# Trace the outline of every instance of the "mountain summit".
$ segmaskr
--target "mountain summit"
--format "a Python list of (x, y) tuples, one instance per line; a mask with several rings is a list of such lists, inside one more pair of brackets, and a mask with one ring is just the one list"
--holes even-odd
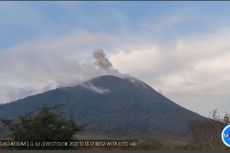
[(62, 112), (67, 116), (72, 115), (78, 124), (88, 124), (84, 132), (86, 132), (113, 138), (148, 138), (161, 139), (188, 138), (188, 124), (194, 120), (200, 120), (207, 119), (195, 113), (180, 106), (162, 95), (145, 83), (135, 78), (123, 78), (107, 75), (105, 76), (97, 77), (76, 86), (59, 88), (43, 93), (35, 95), (6, 104), (0, 105), (0, 117), (9, 118), (25, 113), (29, 111), (33, 111), (42, 106), (53, 106), (61, 104), (64, 104)]

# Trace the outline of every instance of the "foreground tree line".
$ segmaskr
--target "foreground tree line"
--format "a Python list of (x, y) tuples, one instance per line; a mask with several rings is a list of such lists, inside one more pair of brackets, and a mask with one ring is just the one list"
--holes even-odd
[[(0, 119), (2, 125), (7, 128), (10, 138), (16, 141), (59, 141), (63, 140), (67, 141), (73, 139), (74, 135), (78, 132), (83, 130), (86, 125), (79, 126), (75, 122), (71, 116), (65, 117), (55, 111), (56, 107), (51, 108), (47, 107), (41, 107), (38, 112), (34, 113), (28, 113), (24, 115), (16, 117), (15, 119)], [(172, 149), (199, 150), (209, 149), (214, 150), (224, 150), (228, 149), (223, 143), (220, 136), (223, 129), (228, 123), (220, 118), (217, 110), (211, 111), (211, 117), (212, 119), (204, 121), (196, 121), (190, 122), (189, 126), (190, 140), (186, 145), (182, 145), (176, 146)], [(167, 146), (156, 141), (149, 140), (140, 143), (140, 149), (148, 149), (155, 150), (167, 149)]]
[(84, 126), (79, 126), (76, 124), (71, 116), (67, 118), (60, 115), (60, 114), (56, 113), (54, 109), (57, 109), (57, 106), (52, 108), (44, 106), (45, 107), (40, 108), (38, 112), (36, 114), (32, 113), (28, 113), (24, 115), (16, 117), (15, 119), (1, 119), (1, 122), (3, 126), (7, 128), (10, 135), (8, 136), (12, 139), (16, 141), (38, 141), (63, 140), (67, 140), (71, 139), (76, 132), (81, 131), (83, 127)]

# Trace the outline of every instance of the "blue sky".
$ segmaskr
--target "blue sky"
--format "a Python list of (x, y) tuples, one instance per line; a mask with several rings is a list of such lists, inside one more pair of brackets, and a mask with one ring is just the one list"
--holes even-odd
[(230, 2), (224, 2), (139, 2), (112, 2), (76, 2), (72, 1), (66, 2), (24, 2), (0, 2), (0, 103), (3, 103), (65, 85), (73, 82), (77, 83), (102, 74), (95, 69), (92, 51), (97, 48), (103, 48), (113, 66), (122, 73), (128, 73), (146, 82), (179, 104), (203, 115), (208, 116), (208, 112), (216, 108), (220, 110), (221, 114), (228, 112), (230, 96), (230, 43)]
[[(84, 30), (85, 31), (96, 33), (106, 33), (115, 34), (119, 33), (138, 34), (143, 34), (153, 39), (164, 40), (171, 40), (180, 37), (188, 36), (212, 31), (229, 23), (230, 19), (229, 15), (230, 11), (229, 9), (230, 3), (226, 2), (1, 2), (0, 9), (0, 19), (1, 23), (0, 30), (1, 35), (0, 40), (0, 48), (10, 47), (15, 44), (33, 40), (66, 35), (70, 33)], [(177, 18), (172, 25), (165, 25), (161, 30), (159, 27), (163, 19), (173, 20), (174, 17)]]

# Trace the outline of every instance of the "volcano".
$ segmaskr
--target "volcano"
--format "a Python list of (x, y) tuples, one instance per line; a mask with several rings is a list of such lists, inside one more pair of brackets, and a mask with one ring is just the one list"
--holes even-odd
[(180, 106), (159, 93), (147, 84), (137, 79), (131, 77), (125, 78), (107, 75), (91, 79), (79, 85), (59, 88), (12, 102), (0, 105), (0, 117), (5, 118), (12, 118), (16, 116), (24, 114), (24, 113), (34, 111), (43, 106), (47, 106), (52, 107), (58, 105), (63, 104), (62, 115), (68, 116), (71, 114), (78, 124), (87, 124), (84, 130), (85, 133), (89, 133), (93, 135), (100, 135), (112, 138), (141, 138), (166, 139), (173, 139), (178, 138), (185, 139), (189, 137), (188, 128), (190, 122), (200, 120), (206, 120), (206, 118), (200, 115)]

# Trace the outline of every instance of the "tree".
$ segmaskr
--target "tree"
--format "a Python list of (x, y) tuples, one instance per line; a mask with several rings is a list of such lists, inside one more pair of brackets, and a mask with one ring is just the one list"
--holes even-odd
[(213, 111), (209, 112), (210, 115), (213, 120), (217, 121), (221, 121), (220, 116), (218, 112), (218, 109), (214, 109)]
[(226, 149), (226, 148), (222, 142), (220, 135), (221, 135), (221, 132), (226, 125), (225, 123), (221, 122), (220, 118), (218, 114), (218, 110), (216, 109), (210, 113), (212, 118), (213, 119), (209, 119), (202, 121), (194, 121), (190, 123), (190, 129), (189, 129), (191, 136), (191, 141), (194, 148), (195, 149), (205, 149), (218, 150), (222, 150)]
[(1, 119), (1, 123), (9, 130), (11, 134), (9, 135), (16, 141), (40, 141), (67, 140), (71, 139), (75, 133), (82, 130), (82, 126), (77, 126), (73, 119), (71, 117), (67, 118), (67, 119), (61, 116), (57, 113), (51, 108), (47, 107), (42, 107), (39, 112), (35, 114), (29, 113), (26, 114), (18, 117), (14, 119)]

